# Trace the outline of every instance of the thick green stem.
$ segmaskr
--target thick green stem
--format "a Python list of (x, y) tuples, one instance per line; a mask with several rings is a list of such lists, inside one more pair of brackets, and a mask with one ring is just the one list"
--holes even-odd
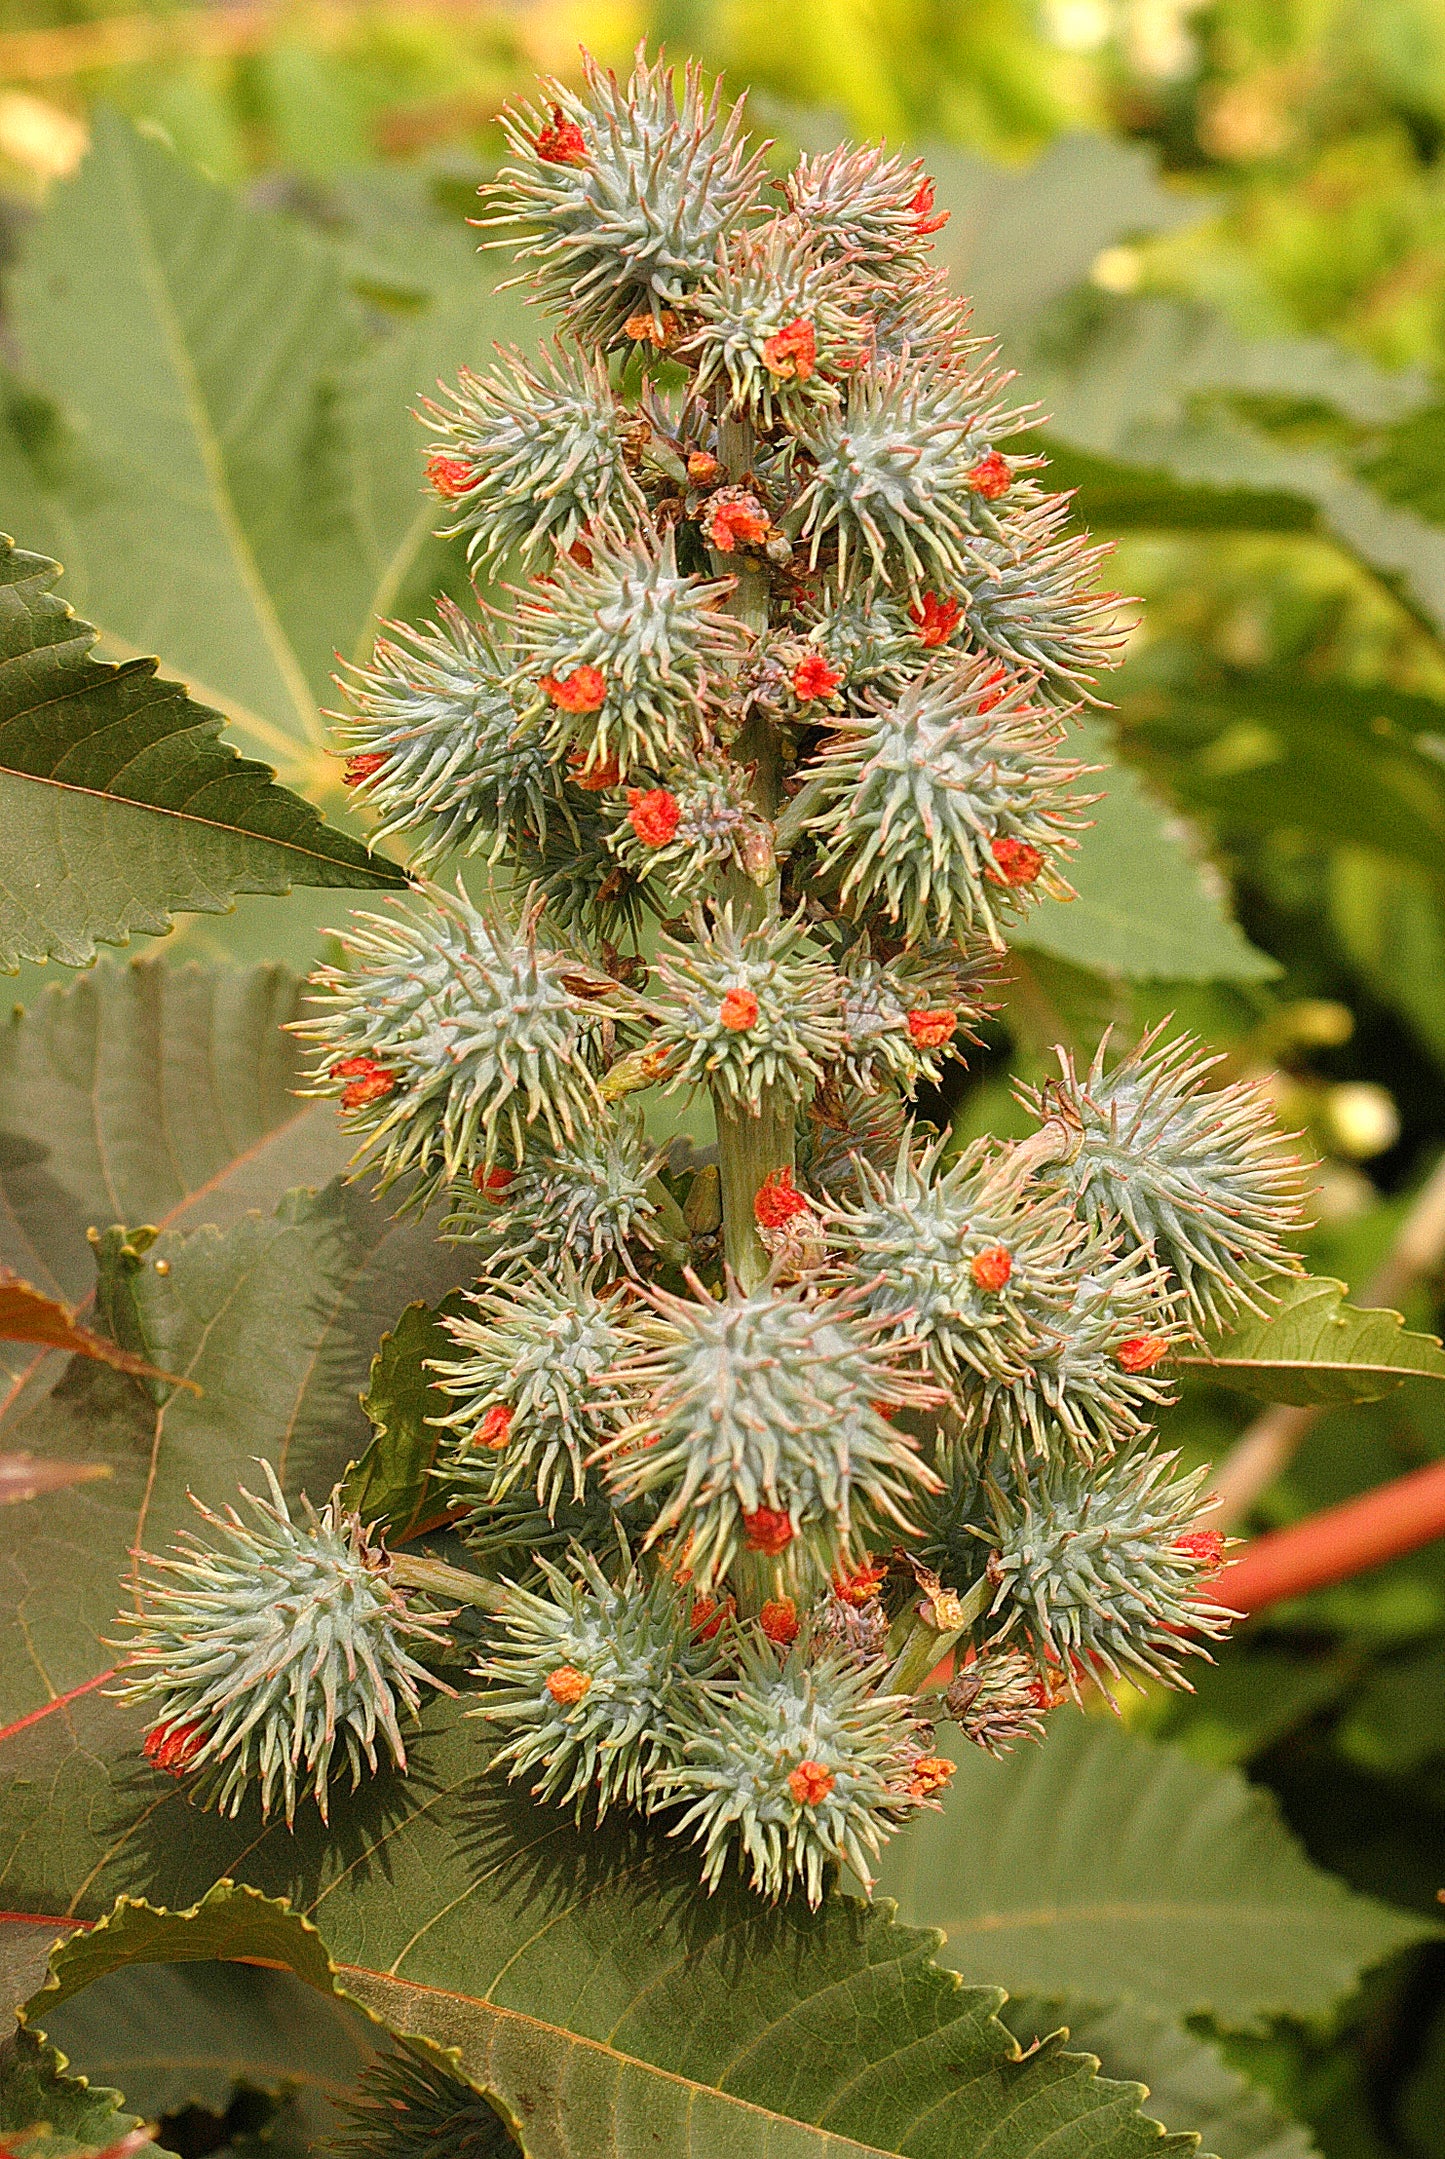
[(916, 1694), (940, 1661), (951, 1652), (980, 1617), (994, 1592), (986, 1577), (962, 1598), (949, 1596), (947, 1611), (936, 1615), (948, 1621), (943, 1627), (933, 1624), (934, 1607), (927, 1603), (917, 1610), (882, 1688), (884, 1692)]
[(508, 1607), (507, 1594), (500, 1584), (466, 1570), (461, 1570), (441, 1561), (412, 1554), (391, 1554), (390, 1577), (400, 1586), (423, 1591), (445, 1601), (476, 1605), (496, 1615), (502, 1614)]
[[(796, 1116), (793, 1104), (776, 1089), (764, 1089), (757, 1116), (736, 1110), (719, 1096), (714, 1097), (722, 1195), (724, 1258), (745, 1291), (754, 1290), (766, 1276), (770, 1262), (758, 1234), (753, 1202), (767, 1176), (793, 1165)], [(725, 607), (757, 638), (769, 628), (769, 579), (766, 564), (748, 556), (712, 553), (714, 572), (736, 580)], [(746, 726), (733, 748), (738, 762), (751, 770), (753, 798), (758, 809), (771, 820), (778, 809), (781, 773), (778, 744), (772, 730), (760, 719)], [(778, 917), (780, 884), (776, 873), (764, 887), (735, 867), (720, 879), (719, 899), (731, 907), (734, 921), (744, 930)], [(750, 418), (725, 415), (719, 422), (718, 457), (732, 482), (741, 482), (751, 469), (755, 442)]]

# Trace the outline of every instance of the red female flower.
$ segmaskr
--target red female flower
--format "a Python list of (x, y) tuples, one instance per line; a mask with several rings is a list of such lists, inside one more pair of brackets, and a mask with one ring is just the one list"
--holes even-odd
[(759, 1624), (765, 1637), (779, 1646), (789, 1646), (796, 1640), (801, 1628), (794, 1601), (789, 1596), (764, 1602), (759, 1617)]
[(813, 325), (806, 318), (798, 318), (765, 342), (762, 353), (763, 361), (769, 372), (781, 379), (808, 380), (814, 372), (816, 361), (816, 341)]
[(1169, 1352), (1170, 1344), (1165, 1338), (1143, 1335), (1129, 1338), (1120, 1344), (1115, 1353), (1116, 1360), (1125, 1371), (1133, 1374), (1147, 1371), (1160, 1362)]
[(719, 1008), (719, 1018), (722, 1025), (732, 1032), (746, 1032), (755, 1024), (759, 1014), (758, 998), (749, 988), (735, 987), (726, 991)]
[(833, 669), (821, 654), (808, 654), (793, 669), (791, 680), (795, 695), (802, 701), (806, 701), (831, 696), (844, 680), (844, 671)]
[(562, 679), (549, 674), (542, 677), (539, 686), (559, 708), (570, 713), (586, 713), (598, 710), (605, 700), (607, 692), (605, 679), (601, 671), (591, 664), (585, 663), (575, 668), (570, 675)]
[(803, 1761), (790, 1775), (788, 1781), (790, 1793), (797, 1804), (812, 1807), (822, 1802), (834, 1788), (835, 1776), (822, 1764), (812, 1761)]
[(910, 1037), (915, 1046), (921, 1049), (930, 1049), (940, 1047), (951, 1039), (957, 1028), (957, 1013), (949, 1008), (925, 1009), (919, 1008), (909, 1012), (907, 1016), (907, 1026)]
[(387, 755), (383, 752), (368, 752), (349, 756), (346, 760), (343, 776), (343, 784), (352, 787), (359, 785), (380, 770), (387, 763)]
[(747, 490), (721, 489), (710, 501), (701, 520), (705, 537), (711, 546), (722, 553), (733, 552), (740, 545), (761, 545), (766, 542), (770, 529), (770, 521), (758, 498)]
[(544, 162), (582, 167), (589, 163), (585, 138), (576, 123), (565, 118), (561, 106), (553, 105), (550, 123), (543, 126), (535, 138), (533, 147), (538, 158)]
[(427, 458), (425, 470), (427, 478), (434, 492), (443, 499), (454, 500), (466, 494), (474, 484), (477, 476), (474, 467), (465, 460), (436, 453)]
[(473, 1445), (492, 1450), (501, 1450), (507, 1445), (510, 1427), (514, 1416), (513, 1407), (505, 1404), (494, 1404), (486, 1412), (480, 1422), (472, 1441)]
[(574, 1667), (563, 1665), (549, 1674), (545, 1682), (546, 1689), (558, 1705), (564, 1707), (576, 1706), (585, 1696), (592, 1685), (591, 1677)]
[(967, 475), (968, 485), (987, 501), (997, 500), (1007, 493), (1013, 482), (1012, 468), (1001, 454), (995, 451), (989, 453), (971, 468)]
[(963, 614), (962, 602), (950, 597), (941, 597), (928, 590), (920, 602), (911, 606), (908, 613), (922, 644), (929, 649), (943, 645), (953, 634)]
[(474, 1170), (472, 1180), (477, 1191), (497, 1198), (509, 1188), (515, 1177), (515, 1171), (499, 1167), (488, 1169), (482, 1164)]
[(346, 1081), (340, 1097), (343, 1110), (353, 1110), (384, 1098), (394, 1090), (397, 1084), (396, 1077), (374, 1059), (363, 1054), (341, 1060), (330, 1068), (330, 1077)]
[(1003, 1246), (995, 1246), (978, 1253), (971, 1262), (970, 1273), (975, 1284), (985, 1292), (996, 1293), (1002, 1290), (1011, 1279), (1013, 1265), (1010, 1253)]
[(992, 710), (1002, 701), (1007, 689), (1007, 680), (1004, 668), (995, 668), (981, 683), (977, 709), (981, 716)]
[(1009, 887), (1022, 887), (1030, 885), (1038, 879), (1044, 867), (1043, 856), (1037, 848), (1028, 843), (1003, 835), (992, 841), (993, 868), (986, 868), (985, 874), (994, 882)]
[(1210, 1574), (1217, 1574), (1224, 1564), (1225, 1538), (1217, 1529), (1189, 1530), (1175, 1540), (1175, 1547), (1197, 1561), (1203, 1570)]
[(956, 1765), (946, 1758), (935, 1756), (920, 1756), (912, 1764), (907, 1790), (911, 1798), (922, 1800), (945, 1788), (955, 1772)]
[(736, 1608), (735, 1600), (730, 1594), (720, 1600), (710, 1595), (701, 1595), (694, 1600), (690, 1617), (691, 1626), (696, 1639), (705, 1641), (713, 1639), (727, 1620), (733, 1616)]
[(744, 1513), (741, 1518), (748, 1549), (773, 1557), (778, 1556), (793, 1540), (795, 1532), (789, 1515), (784, 1511), (763, 1507), (749, 1513)]
[(607, 790), (619, 784), (621, 777), (619, 762), (615, 755), (589, 762), (589, 753), (579, 749), (569, 753), (568, 762), (573, 783), (584, 791), (599, 792)]
[(754, 1210), (756, 1221), (762, 1228), (779, 1229), (799, 1215), (810, 1211), (810, 1201), (794, 1187), (792, 1168), (785, 1168), (769, 1174), (755, 1195)]
[(847, 1573), (836, 1573), (832, 1579), (833, 1593), (840, 1601), (854, 1608), (859, 1608), (869, 1603), (875, 1598), (886, 1579), (888, 1570), (887, 1562), (876, 1563), (869, 1554), (857, 1570)]
[(652, 849), (664, 846), (674, 837), (681, 813), (676, 797), (664, 788), (647, 790), (629, 789), (627, 794), (629, 822), (638, 839)]
[(930, 177), (922, 184), (908, 206), (914, 217), (914, 230), (921, 237), (926, 237), (942, 229), (952, 213), (946, 211), (935, 215), (935, 184)]
[(143, 1742), (144, 1756), (157, 1768), (175, 1777), (181, 1777), (191, 1766), (208, 1736), (200, 1725), (182, 1722), (157, 1725), (147, 1733)]

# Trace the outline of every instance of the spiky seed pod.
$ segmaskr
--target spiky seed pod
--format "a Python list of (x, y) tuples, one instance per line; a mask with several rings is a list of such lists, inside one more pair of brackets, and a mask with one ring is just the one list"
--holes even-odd
[(476, 1665), (476, 1674), (491, 1690), (474, 1713), (501, 1727), (507, 1736), (495, 1762), (513, 1780), (532, 1776), (534, 1796), (574, 1810), (579, 1821), (591, 1798), (599, 1822), (616, 1803), (648, 1807), (659, 1771), (675, 1762), (681, 1750), (675, 1722), (681, 1695), (719, 1668), (718, 1638), (706, 1639), (692, 1628), (692, 1595), (659, 1572), (648, 1579), (630, 1563), (614, 1583), (590, 1553), (575, 1553), (565, 1573), (545, 1559), (538, 1562), (547, 1586), (544, 1596), (508, 1584), (508, 1606), (500, 1621), (506, 1640)]
[(690, 1539), (687, 1561), (700, 1588), (709, 1588), (744, 1550), (766, 1550), (794, 1578), (801, 1557), (825, 1576), (883, 1521), (906, 1530), (914, 1497), (938, 1483), (908, 1436), (893, 1430), (882, 1413), (891, 1407), (930, 1407), (939, 1396), (900, 1366), (910, 1344), (880, 1341), (888, 1326), (859, 1319), (859, 1297), (821, 1298), (797, 1287), (745, 1295), (731, 1279), (715, 1299), (689, 1274), (690, 1299), (655, 1290), (644, 1293), (654, 1315), (636, 1323), (646, 1348), (612, 1376), (634, 1401), (630, 1421), (604, 1451), (609, 1486), (625, 1502), (656, 1493), (662, 1506), (647, 1542), (679, 1530)]
[(1076, 1696), (1081, 1678), (1093, 1676), (1102, 1686), (1132, 1673), (1180, 1686), (1180, 1657), (1207, 1654), (1197, 1636), (1216, 1641), (1227, 1632), (1232, 1615), (1197, 1592), (1218, 1565), (1189, 1535), (1198, 1518), (1207, 1466), (1171, 1480), (1168, 1475), (1178, 1456), (1144, 1450), (1122, 1453), (1102, 1464), (1087, 1465), (1059, 1457), (1025, 1479), (992, 1488), (989, 1518), (979, 1531), (993, 1547), (987, 1571), (997, 1590), (990, 1612), (1000, 1644), (1022, 1636), (1038, 1658), (1061, 1669)]
[[(991, 1439), (1018, 1459), (1048, 1456), (1063, 1440), (1087, 1457), (1111, 1452), (1142, 1437), (1161, 1409), (1175, 1399), (1171, 1379), (1160, 1367), (1187, 1332), (1171, 1305), (1172, 1286), (1166, 1275), (1135, 1247), (1121, 1253), (1100, 1229), (1075, 1251), (1070, 1264), (1068, 1305), (1061, 1310), (1053, 1299), (1028, 1316), (1034, 1321), (1034, 1344), (1025, 1368), (1012, 1376), (992, 1376), (964, 1403), (964, 1430)], [(1020, 1300), (1029, 1312), (1027, 1287)]]
[[(723, 117), (719, 89), (704, 97), (699, 64), (689, 63), (678, 103), (672, 70), (661, 61), (648, 66), (639, 47), (635, 69), (625, 88), (584, 54), (585, 99), (555, 81), (543, 85), (553, 120), (522, 102), (501, 117), (514, 159), (486, 194), (490, 214), (483, 220), (532, 267), (529, 280), (540, 303), (565, 316), (577, 338), (605, 347), (621, 341), (630, 318), (644, 311), (661, 325), (663, 313), (711, 275), (719, 244), (740, 228), (756, 202), (765, 172), (762, 152), (749, 155), (740, 132), (741, 106)], [(572, 130), (561, 160), (555, 147), (559, 124)]]
[(530, 1266), (549, 1273), (565, 1258), (578, 1267), (620, 1268), (635, 1273), (637, 1253), (654, 1252), (665, 1246), (654, 1189), (660, 1157), (647, 1143), (640, 1116), (614, 1112), (612, 1117), (557, 1149), (533, 1147), (515, 1172), (497, 1169), (461, 1184), (452, 1194), (452, 1212), (441, 1226), (442, 1237), (485, 1245), (488, 1266), (494, 1271)]
[(846, 1865), (869, 1884), (873, 1863), (897, 1826), (917, 1810), (907, 1788), (923, 1732), (910, 1697), (877, 1693), (878, 1668), (801, 1636), (782, 1663), (771, 1642), (739, 1638), (737, 1675), (681, 1695), (678, 1711), (684, 1758), (655, 1779), (658, 1797), (685, 1809), (671, 1833), (703, 1847), (703, 1884), (715, 1889), (732, 1854), (750, 1869), (752, 1886), (771, 1902), (798, 1888), (814, 1908), (821, 1902), (830, 1868)]
[(813, 234), (831, 259), (854, 266), (884, 283), (908, 282), (920, 270), (931, 247), (931, 236), (947, 219), (934, 210), (932, 185), (920, 160), (910, 164), (879, 146), (841, 147), (819, 155), (804, 155), (783, 183), (788, 207)]
[(895, 698), (909, 679), (930, 664), (928, 649), (921, 644), (916, 626), (884, 587), (857, 579), (841, 589), (830, 583), (823, 588), (808, 633), (809, 643), (844, 675), (848, 697), (855, 702), (870, 689)]
[(535, 727), (524, 726), (505, 684), (508, 671), (490, 635), (444, 596), (437, 604), (437, 622), (419, 630), (396, 624), (376, 643), (371, 662), (344, 684), (354, 709), (340, 727), (347, 755), (347, 783), (380, 817), (373, 842), (413, 832), (423, 835), (412, 860), (425, 871), (448, 853), (487, 850), (493, 858), (524, 831), (544, 832), (549, 816), (567, 822), (550, 763)]
[(1016, 1191), (1007, 1178), (1007, 1160), (988, 1139), (978, 1140), (941, 1171), (942, 1138), (917, 1153), (905, 1142), (888, 1175), (859, 1160), (855, 1168), (860, 1197), (823, 1207), (849, 1278), (862, 1284), (867, 1311), (892, 1320), (921, 1338), (926, 1359), (944, 1387), (967, 1396), (982, 1382), (1004, 1389), (1027, 1371), (1040, 1345), (1040, 1320), (1048, 1314), (1063, 1319), (1070, 1306), (1074, 1257), (1086, 1238), (1062, 1201)]
[(719, 753), (703, 753), (687, 764), (668, 768), (659, 787), (634, 787), (608, 799), (604, 808), (614, 821), (608, 844), (615, 857), (637, 878), (656, 878), (675, 903), (692, 903), (709, 870), (728, 862), (762, 883), (773, 868), (770, 827), (755, 810), (743, 772)]
[(545, 1555), (557, 1556), (572, 1548), (590, 1553), (605, 1569), (616, 1566), (619, 1527), (634, 1547), (651, 1525), (652, 1508), (620, 1509), (603, 1493), (595, 1479), (590, 1479), (582, 1501), (561, 1498), (550, 1516), (528, 1487), (516, 1486), (489, 1501), (485, 1509), (463, 1519), (458, 1530), (469, 1550), (476, 1554), (484, 1571), (535, 1589), (544, 1584), (538, 1560)]
[(1021, 1739), (1042, 1739), (1044, 1732), (1044, 1718), (1050, 1703), (1050, 1689), (1032, 1658), (1010, 1650), (993, 1650), (973, 1659), (962, 1668), (943, 1696), (944, 1707), (965, 1738), (996, 1758), (1005, 1757)]
[(719, 255), (712, 277), (691, 296), (689, 316), (698, 322), (678, 352), (695, 366), (694, 394), (705, 395), (715, 383), (726, 386), (726, 405), (770, 428), (778, 418), (796, 427), (814, 407), (839, 402), (834, 376), (857, 363), (868, 331), (856, 279), (845, 265), (828, 258), (804, 221), (787, 214), (737, 236)]
[(1260, 1310), (1261, 1283), (1299, 1269), (1283, 1242), (1302, 1220), (1301, 1169), (1287, 1149), (1263, 1093), (1247, 1080), (1211, 1088), (1207, 1075), (1220, 1060), (1203, 1055), (1187, 1034), (1162, 1041), (1162, 1024), (1106, 1071), (1107, 1036), (1082, 1079), (1067, 1051), (1059, 1050), (1063, 1078), (1041, 1090), (1020, 1090), (1037, 1115), (1062, 1119), (1079, 1135), (1076, 1155), (1047, 1173), (1089, 1221), (1123, 1220), (1141, 1245), (1152, 1250), (1181, 1290), (1196, 1324), (1218, 1328), (1243, 1307)]
[(341, 2159), (521, 2159), (521, 2148), (492, 2101), (459, 2076), (451, 2074), (415, 2041), (394, 2037), (391, 2051), (362, 2070), (355, 2095), (338, 2101), (343, 2127), (316, 2147), (319, 2151), (341, 2155)]
[(300, 1791), (309, 1783), (325, 1822), (330, 1778), (338, 1749), (350, 1770), (352, 1790), (378, 1767), (378, 1743), (399, 1771), (407, 1768), (400, 1719), (417, 1715), (421, 1686), (439, 1684), (410, 1654), (408, 1644), (447, 1642), (441, 1621), (414, 1615), (389, 1580), (389, 1563), (357, 1516), (344, 1511), (336, 1492), (319, 1513), (303, 1498), (303, 1520), (295, 1521), (269, 1463), (261, 1462), (271, 1499), (241, 1492), (254, 1518), (247, 1523), (229, 1506), (221, 1516), (192, 1498), (215, 1541), (184, 1534), (173, 1557), (145, 1559), (157, 1576), (144, 1582), (139, 1612), (119, 1615), (132, 1631), (120, 1699), (157, 1705), (146, 1751), (163, 1766), (195, 1776), (198, 1800), (234, 1817), (248, 1789), (257, 1785), (264, 1819), (279, 1799), (290, 1827)]
[(549, 739), (559, 755), (575, 748), (594, 766), (614, 759), (624, 780), (636, 765), (655, 770), (690, 752), (703, 720), (710, 678), (725, 671), (743, 647), (739, 624), (717, 611), (731, 584), (678, 573), (673, 533), (657, 544), (615, 533), (595, 534), (588, 540), (589, 564), (561, 556), (551, 581), (523, 596), (516, 613), (514, 642), (519, 661), (514, 683), (549, 712)]
[(824, 873), (841, 873), (840, 897), (883, 910), (909, 940), (961, 941), (980, 932), (1001, 949), (1002, 927), (1033, 896), (1071, 896), (1057, 865), (1077, 844), (1083, 801), (1067, 791), (1089, 768), (1058, 754), (1063, 732), (1055, 716), (1031, 702), (1027, 683), (1009, 682), (1002, 691), (985, 661), (966, 655), (910, 682), (896, 703), (873, 702), (869, 710), (846, 716), (807, 772), (822, 799), (804, 826), (818, 835)]
[(471, 1313), (443, 1318), (444, 1327), (464, 1355), (432, 1360), (438, 1386), (457, 1406), (437, 1425), (455, 1436), (442, 1465), (454, 1491), (480, 1512), (524, 1479), (531, 1480), (539, 1504), (551, 1515), (564, 1495), (578, 1502), (586, 1492), (585, 1461), (619, 1423), (621, 1398), (603, 1379), (630, 1347), (625, 1290), (600, 1291), (566, 1259), (553, 1271), (537, 1271), (468, 1293)]
[(853, 375), (845, 404), (818, 410), (804, 441), (813, 469), (790, 511), (789, 528), (810, 544), (810, 561), (816, 566), (825, 538), (836, 536), (840, 577), (845, 583), (855, 560), (881, 578), (900, 577), (911, 587), (965, 577), (971, 562), (983, 563), (978, 535), (992, 532), (997, 524), (972, 476), (996, 440), (1023, 425), (1024, 415), (1003, 412), (989, 401), (996, 384), (993, 376), (965, 377), (903, 357)]
[[(383, 1189), (409, 1171), (419, 1175), (419, 1195), (432, 1196), (480, 1163), (490, 1166), (501, 1148), (522, 1159), (529, 1127), (542, 1123), (555, 1146), (602, 1114), (588, 1059), (589, 1039), (600, 1021), (600, 1009), (573, 998), (561, 980), (567, 959), (537, 943), (535, 904), (517, 924), (477, 910), (460, 891), (455, 896), (432, 890), (420, 908), (390, 916), (356, 915), (347, 939), (349, 964), (316, 974), (321, 1012), (294, 1029), (321, 1046), (313, 1092), (339, 1095), (361, 1141), (358, 1158), (379, 1167)], [(359, 1062), (375, 1068), (361, 1089), (349, 1072)]]
[(883, 1171), (890, 1170), (907, 1135), (913, 1128), (901, 1099), (889, 1090), (866, 1094), (854, 1087), (830, 1084), (815, 1092), (797, 1135), (797, 1170), (799, 1179), (813, 1193), (853, 1198), (857, 1191), (857, 1158)]
[[(877, 360), (909, 358), (971, 378), (996, 362), (997, 353), (988, 337), (969, 333), (973, 303), (953, 291), (946, 270), (932, 268), (904, 281), (879, 280), (869, 287), (874, 353)], [(1009, 461), (1030, 470), (1047, 462), (1040, 457)], [(999, 394), (1015, 378), (1011, 372), (1002, 372), (996, 381)]]
[(656, 1047), (672, 1056), (672, 1087), (708, 1084), (719, 1098), (745, 1112), (757, 1113), (765, 1088), (784, 1100), (798, 1101), (842, 1047), (839, 984), (831, 967), (806, 953), (807, 928), (802, 916), (739, 930), (729, 904), (717, 918), (694, 917), (695, 942), (682, 945), (670, 939), (660, 948), (655, 973)]
[(985, 533), (974, 544), (974, 562), (954, 579), (958, 596), (966, 601), (966, 631), (974, 644), (1014, 667), (1038, 672), (1048, 687), (1066, 699), (1088, 698), (1098, 672), (1120, 664), (1128, 630), (1119, 594), (1100, 592), (1093, 581), (1100, 561), (1110, 552), (1108, 545), (1062, 531), (1069, 512), (1069, 498), (1054, 494), (1009, 510), (998, 538)]
[(964, 1041), (978, 1042), (974, 1027), (994, 1008), (988, 998), (999, 973), (990, 949), (970, 960), (955, 946), (925, 945), (887, 960), (876, 958), (861, 939), (838, 964), (842, 980), (845, 1051), (839, 1067), (844, 1080), (870, 1094), (886, 1079), (908, 1093), (923, 1079), (937, 1083), (946, 1057), (962, 1054)]
[(610, 822), (598, 806), (599, 797), (568, 785), (566, 789), (566, 821), (551, 819), (540, 838), (526, 833), (519, 837), (514, 855), (518, 881), (532, 885), (543, 905), (546, 920), (563, 938), (584, 946), (638, 935), (649, 896), (647, 889), (609, 850)]
[(495, 563), (516, 549), (526, 558), (568, 547), (604, 516), (627, 527), (645, 517), (645, 499), (629, 468), (628, 457), (634, 422), (613, 394), (604, 363), (561, 341), (542, 347), (530, 362), (518, 349), (499, 350), (500, 366), (485, 376), (461, 368), (456, 390), (443, 390), (446, 403), (424, 400), (423, 410), (437, 434), (436, 454), (459, 460), (470, 475), (470, 485), (452, 496), (454, 514), (445, 534), (467, 537), (469, 559), (475, 567)]

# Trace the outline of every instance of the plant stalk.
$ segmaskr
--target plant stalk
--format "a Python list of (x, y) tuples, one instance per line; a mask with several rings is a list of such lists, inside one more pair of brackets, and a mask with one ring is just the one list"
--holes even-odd
[(981, 1617), (994, 1592), (985, 1575), (962, 1597), (949, 1596), (947, 1609), (935, 1615), (948, 1623), (940, 1626), (924, 1613), (935, 1614), (935, 1606), (926, 1600), (916, 1609), (910, 1626), (881, 1690), (888, 1693), (918, 1694), (931, 1673)]
[(389, 1558), (391, 1579), (401, 1586), (426, 1592), (441, 1599), (479, 1606), (497, 1616), (507, 1610), (508, 1598), (501, 1585), (468, 1570), (459, 1569), (439, 1560), (416, 1555), (392, 1553)]

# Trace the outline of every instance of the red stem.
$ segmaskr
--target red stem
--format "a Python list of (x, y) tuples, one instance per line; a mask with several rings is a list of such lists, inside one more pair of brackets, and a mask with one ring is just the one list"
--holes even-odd
[(1256, 1537), (1207, 1589), (1212, 1598), (1235, 1611), (1251, 1613), (1305, 1592), (1341, 1582), (1445, 1535), (1445, 1464), (1442, 1460), (1282, 1530)]

